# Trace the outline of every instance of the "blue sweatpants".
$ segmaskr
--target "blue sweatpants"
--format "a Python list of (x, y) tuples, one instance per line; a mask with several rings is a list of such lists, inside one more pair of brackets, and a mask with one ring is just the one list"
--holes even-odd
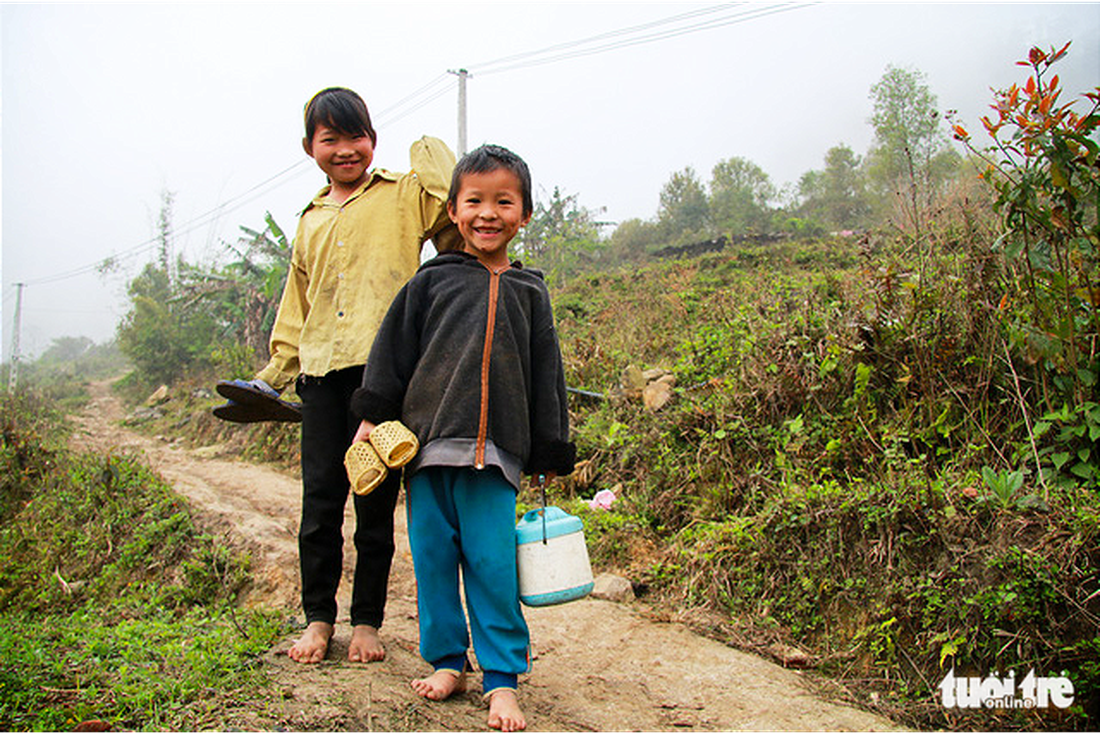
[[(516, 490), (498, 470), (461, 467), (424, 467), (410, 478), (407, 495), (408, 529), (417, 585), (421, 656), (436, 669), (462, 670), (470, 639), (484, 675), (482, 688), (486, 694), (498, 688), (515, 688), (517, 675), (528, 670), (529, 632), (520, 607), (516, 558)], [(470, 634), (462, 607), (459, 588), (460, 567), (465, 590)]]

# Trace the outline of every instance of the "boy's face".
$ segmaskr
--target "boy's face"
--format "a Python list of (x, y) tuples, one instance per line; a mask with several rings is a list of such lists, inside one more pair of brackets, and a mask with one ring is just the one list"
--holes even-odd
[(454, 203), (448, 205), (448, 212), (464, 240), (464, 251), (475, 256), (487, 266), (494, 268), (509, 264), (507, 245), (532, 216), (523, 212), (523, 199), (520, 179), (508, 169), (498, 168), (488, 172), (467, 174), (462, 177), (458, 194)]
[(365, 134), (348, 135), (321, 124), (315, 130), (312, 140), (302, 140), (305, 150), (325, 173), (331, 181), (333, 193), (344, 198), (348, 196), (367, 180), (374, 153), (374, 147), (370, 137)]

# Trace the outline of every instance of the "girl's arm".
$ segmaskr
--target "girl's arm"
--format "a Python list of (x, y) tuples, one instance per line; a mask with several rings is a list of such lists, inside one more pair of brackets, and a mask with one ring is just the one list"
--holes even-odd
[(390, 420), (401, 420), (405, 392), (415, 370), (418, 357), (416, 346), (419, 342), (415, 304), (410, 303), (410, 291), (417, 282), (415, 278), (404, 285), (391, 304), (375, 337), (364, 371), (362, 385), (353, 392), (350, 405), (351, 414), (362, 421), (357, 437), (364, 431), (373, 430), (373, 425)]
[(457, 229), (450, 220), (446, 210), (446, 203), (455, 162), (455, 155), (442, 140), (425, 135), (410, 147), (410, 159), (411, 171), (419, 185), (418, 206), (421, 219), (420, 225), (425, 239), (431, 238), (438, 252), (442, 252), (461, 248), (462, 241)]

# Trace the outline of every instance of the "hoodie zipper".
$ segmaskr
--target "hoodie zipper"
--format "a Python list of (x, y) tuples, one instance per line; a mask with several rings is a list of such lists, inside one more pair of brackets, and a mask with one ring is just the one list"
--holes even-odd
[(486, 330), (481, 369), (481, 391), (478, 433), (475, 452), (475, 465), (478, 470), (485, 469), (485, 455), (487, 438), (490, 362), (496, 317), (500, 278), (502, 273), (509, 269), (511, 265), (506, 265), (496, 270), (486, 266), (490, 273), (489, 298)]

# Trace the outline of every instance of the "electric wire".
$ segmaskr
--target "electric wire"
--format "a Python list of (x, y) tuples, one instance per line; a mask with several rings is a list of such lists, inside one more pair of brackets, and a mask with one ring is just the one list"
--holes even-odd
[(378, 114), (378, 118), (379, 122), (383, 121), (392, 122), (394, 119), (387, 116), (393, 114), (405, 104), (419, 96), (428, 92), (432, 87), (448, 80), (448, 73), (441, 73), (423, 86), (388, 107), (381, 110)]
[[(215, 208), (186, 221), (174, 228), (173, 234), (177, 236), (189, 234), (210, 224), (215, 220), (252, 202), (296, 178), (308, 169), (309, 158), (300, 160), (235, 196), (221, 203)], [(25, 281), (25, 285), (43, 285), (103, 270), (150, 251), (160, 244), (159, 236), (154, 236), (128, 249), (72, 270), (40, 278)], [(381, 111), (377, 116), (379, 123), (391, 123), (409, 115), (450, 91), (449, 85), (397, 115), (391, 113), (448, 78), (446, 74), (441, 74), (409, 95)]]
[[(577, 40), (556, 44), (532, 51), (499, 58), (467, 67), (468, 71), (484, 76), (606, 52), (741, 23), (778, 13), (804, 8), (810, 4), (758, 6), (747, 3), (728, 3), (698, 9)], [(275, 190), (308, 170), (309, 158), (299, 160), (230, 199), (174, 228), (173, 234), (177, 236), (191, 233)], [(451, 91), (447, 73), (442, 73), (393, 104), (383, 109), (377, 116), (377, 122), (391, 124), (416, 112)], [(47, 284), (103, 270), (160, 246), (159, 234), (125, 250), (81, 267), (53, 275), (23, 281), (25, 286)], [(735, 9), (734, 13), (657, 31), (653, 29)], [(582, 48), (599, 41), (607, 41), (594, 47)]]
[(594, 41), (618, 36), (658, 26), (709, 13), (718, 12), (735, 5), (741, 5), (745, 3), (734, 3), (707, 7), (638, 25), (606, 32), (583, 39), (556, 44), (533, 51), (516, 54), (469, 66), (466, 70), (485, 70), (478, 73), (492, 73), (491, 67), (497, 66), (553, 51), (558, 51), (583, 45)]
[(386, 120), (386, 124), (391, 124), (410, 115), (431, 103), (440, 97), (451, 92), (451, 86), (448, 85), (422, 101), (416, 105)]
[[(469, 67), (468, 71), (476, 72), (479, 77), (591, 55), (664, 40), (692, 33), (739, 24), (771, 15), (805, 8), (812, 4), (799, 4), (783, 4), (767, 6), (750, 6), (730, 15), (711, 19), (685, 26), (657, 31), (640, 36), (613, 41), (590, 48), (580, 48), (551, 55), (545, 55), (566, 47), (578, 47), (613, 34), (603, 34), (567, 44), (562, 44)], [(679, 16), (655, 22), (649, 26), (680, 20)], [(501, 65), (505, 60), (512, 60), (508, 64)], [(729, 9), (729, 5), (717, 9)]]
[[(177, 236), (188, 234), (207, 225), (216, 219), (243, 206), (269, 193), (293, 178), (283, 178), (295, 172), (296, 169), (303, 169), (299, 173), (307, 171), (303, 164), (308, 163), (308, 158), (298, 161), (243, 192), (221, 203), (218, 207), (194, 217), (173, 229), (173, 234)], [(132, 247), (86, 265), (53, 275), (24, 281), (26, 286), (48, 284), (99, 271), (109, 268), (116, 264), (145, 253), (160, 245), (160, 236), (154, 236)]]

